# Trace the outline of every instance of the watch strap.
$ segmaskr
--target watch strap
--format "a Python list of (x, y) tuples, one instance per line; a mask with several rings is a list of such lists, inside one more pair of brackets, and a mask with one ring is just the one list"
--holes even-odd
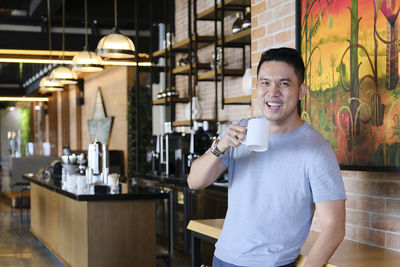
[(212, 154), (216, 156), (216, 157), (220, 157), (224, 155), (224, 153), (221, 153), (217, 148), (217, 146), (220, 140), (218, 139), (217, 139), (212, 143), (211, 148), (211, 150), (210, 150)]

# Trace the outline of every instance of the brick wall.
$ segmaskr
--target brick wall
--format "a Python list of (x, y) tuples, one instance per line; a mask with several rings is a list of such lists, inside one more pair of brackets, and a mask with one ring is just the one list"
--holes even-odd
[[(342, 174), (348, 198), (346, 202), (346, 239), (348, 239), (376, 246), (390, 249), (400, 251), (400, 173), (385, 173), (350, 171), (342, 171)], [(295, 47), (295, 0), (252, 0), (252, 43), (251, 45), (253, 81), (255, 81), (257, 62), (262, 52), (269, 48), (282, 46)], [(319, 219), (315, 218), (312, 229), (319, 230), (318, 220)], [(255, 109), (254, 113), (260, 112)]]

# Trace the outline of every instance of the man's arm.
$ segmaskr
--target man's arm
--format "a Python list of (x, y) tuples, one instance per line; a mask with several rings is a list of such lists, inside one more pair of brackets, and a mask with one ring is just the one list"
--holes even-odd
[[(226, 167), (219, 158), (210, 152), (208, 152), (201, 156), (201, 157), (194, 161), (191, 167), (187, 182), (190, 189), (202, 189), (207, 187), (213, 183), (227, 168)], [(231, 125), (223, 136), (219, 141), (217, 145), (217, 149), (220, 153), (224, 153), (228, 151), (231, 147), (235, 147), (239, 146), (246, 133), (246, 127), (241, 126), (237, 125)]]
[(226, 167), (219, 158), (214, 155), (210, 152), (208, 152), (201, 156), (201, 157), (194, 161), (191, 167), (189, 176), (187, 181), (190, 189), (202, 189), (207, 187), (213, 183), (226, 169)]
[(333, 254), (338, 246), (342, 241), (345, 235), (345, 200), (334, 200), (336, 201), (316, 202), (316, 210), (320, 224), (321, 232), (312, 247), (304, 267), (321, 267), (325, 265)]

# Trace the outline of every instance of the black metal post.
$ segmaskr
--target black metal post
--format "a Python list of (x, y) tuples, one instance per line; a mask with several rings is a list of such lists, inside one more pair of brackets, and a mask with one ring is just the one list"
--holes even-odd
[(217, 0), (214, 0), (214, 69), (215, 89), (215, 119), (218, 120), (218, 76), (217, 57), (217, 52), (218, 34), (217, 23), (218, 19), (217, 4)]
[(139, 121), (140, 116), (139, 99), (139, 85), (140, 87), (139, 78), (139, 55), (138, 51), (139, 47), (139, 22), (138, 18), (139, 14), (138, 9), (138, 1), (135, 1), (135, 42), (136, 50), (135, 48), (136, 66), (136, 75), (135, 106), (136, 111), (135, 113), (136, 115), (135, 119), (136, 141), (136, 170), (138, 173), (140, 168), (139, 164), (140, 160), (139, 161), (140, 153), (140, 135), (139, 130), (140, 132)]
[(224, 32), (224, 23), (225, 11), (225, 7), (224, 0), (221, 0), (221, 49), (222, 53), (221, 62), (221, 109), (224, 109), (224, 100), (225, 96), (224, 91), (224, 76), (225, 70), (224, 63), (225, 58), (224, 53), (224, 43), (225, 39)]
[[(195, 91), (192, 87), (192, 75), (193, 71), (192, 56), (192, 30), (191, 26), (192, 22), (191, 9), (191, 0), (188, 0), (188, 28), (189, 48), (189, 55), (188, 55), (190, 67), (189, 70), (188, 83), (188, 87), (190, 99), (190, 125), (191, 129), (193, 125), (192, 110), (192, 104), (193, 106), (192, 100), (192, 96), (196, 96), (196, 92)], [(197, 62), (194, 63), (197, 65)]]

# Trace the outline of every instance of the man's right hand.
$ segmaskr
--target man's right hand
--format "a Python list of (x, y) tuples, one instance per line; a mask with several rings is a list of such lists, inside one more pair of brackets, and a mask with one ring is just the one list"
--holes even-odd
[(231, 125), (228, 129), (224, 136), (221, 138), (217, 146), (217, 150), (221, 153), (224, 153), (230, 149), (230, 147), (237, 147), (241, 145), (241, 142), (245, 137), (247, 130), (247, 128), (243, 126), (237, 125)]

